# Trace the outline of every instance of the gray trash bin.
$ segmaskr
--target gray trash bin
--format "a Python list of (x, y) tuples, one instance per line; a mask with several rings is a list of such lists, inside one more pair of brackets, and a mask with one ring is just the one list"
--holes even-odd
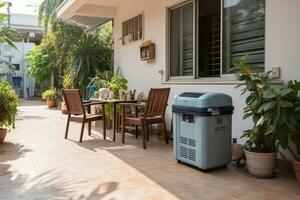
[(225, 94), (208, 92), (210, 93), (183, 93), (174, 97), (172, 106), (173, 116), (174, 156), (177, 160), (197, 167), (204, 170), (225, 166), (231, 161), (231, 146), (232, 124), (232, 115), (234, 109), (232, 105), (232, 98)]

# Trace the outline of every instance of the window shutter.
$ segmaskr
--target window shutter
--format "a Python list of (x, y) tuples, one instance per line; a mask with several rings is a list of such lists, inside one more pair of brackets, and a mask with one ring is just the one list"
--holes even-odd
[(193, 76), (194, 62), (194, 19), (193, 4), (192, 2), (180, 7), (176, 8), (170, 12), (170, 76)]
[(225, 9), (226, 16), (225, 21), (225, 26), (226, 33), (225, 46), (227, 46), (226, 50), (228, 51), (226, 59), (230, 59), (225, 69), (224, 73), (233, 73), (234, 71), (233, 64), (235, 60), (239, 59), (244, 56), (247, 56), (247, 63), (251, 65), (256, 67), (260, 72), (264, 70), (265, 54), (265, 0), (257, 0), (247, 1), (243, 0), (238, 4), (234, 6)]

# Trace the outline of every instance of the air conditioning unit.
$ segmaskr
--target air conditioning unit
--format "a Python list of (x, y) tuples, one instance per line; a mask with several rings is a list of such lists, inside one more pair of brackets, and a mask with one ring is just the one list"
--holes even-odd
[(215, 93), (207, 92), (209, 93), (184, 93), (174, 97), (172, 109), (173, 111), (173, 119), (174, 151), (174, 155), (177, 160), (197, 167), (204, 170), (225, 166), (231, 161), (231, 129), (233, 108), (231, 97), (225, 94)]

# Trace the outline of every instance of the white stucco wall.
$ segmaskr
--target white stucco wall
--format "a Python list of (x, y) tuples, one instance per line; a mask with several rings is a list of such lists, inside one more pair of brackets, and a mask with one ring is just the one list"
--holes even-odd
[[(16, 49), (10, 47), (6, 44), (0, 44), (0, 59), (8, 61), (10, 59), (7, 57), (11, 56), (11, 60), (12, 64), (19, 64), (20, 66), (20, 70), (14, 72), (13, 76), (16, 77), (22, 77), (23, 81), (22, 82), (24, 98), (27, 98), (27, 93), (26, 88), (29, 88), (29, 95), (30, 97), (34, 96), (34, 90), (35, 84), (34, 79), (28, 76), (28, 63), (26, 59), (26, 57), (31, 49), (36, 45), (34, 43), (16, 42), (15, 43)], [(4, 64), (0, 64), (0, 70), (5, 73), (9, 72), (8, 66)]]
[[(252, 126), (250, 121), (241, 120), (242, 116), (244, 104), (244, 97), (241, 97), (239, 89), (234, 89), (235, 84), (184, 84), (161, 84), (163, 78), (157, 71), (166, 69), (166, 8), (171, 5), (181, 2), (181, 0), (131, 0), (129, 5), (128, 1), (119, 1), (115, 23), (114, 35), (115, 39), (115, 68), (120, 67), (122, 73), (129, 81), (129, 88), (147, 94), (150, 88), (159, 87), (171, 87), (171, 94), (167, 114), (168, 121), (170, 122), (171, 112), (171, 101), (173, 96), (184, 91), (189, 91), (202, 92), (206, 91), (223, 92), (232, 96), (235, 109), (233, 117), (233, 137), (240, 137), (243, 131)], [(299, 13), (300, 4), (300, 0), (266, 0), (266, 72), (273, 67), (281, 67), (283, 81), (294, 79), (300, 80), (300, 63), (298, 57), (300, 57), (300, 11)], [(155, 61), (148, 63), (140, 60), (139, 55), (139, 47), (142, 42), (136, 42), (122, 47), (121, 36), (121, 23), (126, 20), (142, 12), (145, 12), (145, 39), (153, 41), (156, 45), (156, 57)]]

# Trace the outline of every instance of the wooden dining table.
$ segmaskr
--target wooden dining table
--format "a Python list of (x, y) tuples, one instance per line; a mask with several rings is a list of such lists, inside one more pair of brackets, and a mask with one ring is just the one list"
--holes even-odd
[[(94, 98), (90, 98), (90, 101), (93, 102), (107, 103), (111, 103), (112, 105), (112, 123), (113, 139), (114, 143), (116, 139), (116, 126), (117, 118), (116, 120), (117, 114), (117, 112), (116, 105), (122, 103), (136, 103), (139, 101), (137, 100), (128, 100), (112, 99), (111, 100), (107, 99), (108, 100)], [(104, 108), (106, 106), (105, 104)]]

